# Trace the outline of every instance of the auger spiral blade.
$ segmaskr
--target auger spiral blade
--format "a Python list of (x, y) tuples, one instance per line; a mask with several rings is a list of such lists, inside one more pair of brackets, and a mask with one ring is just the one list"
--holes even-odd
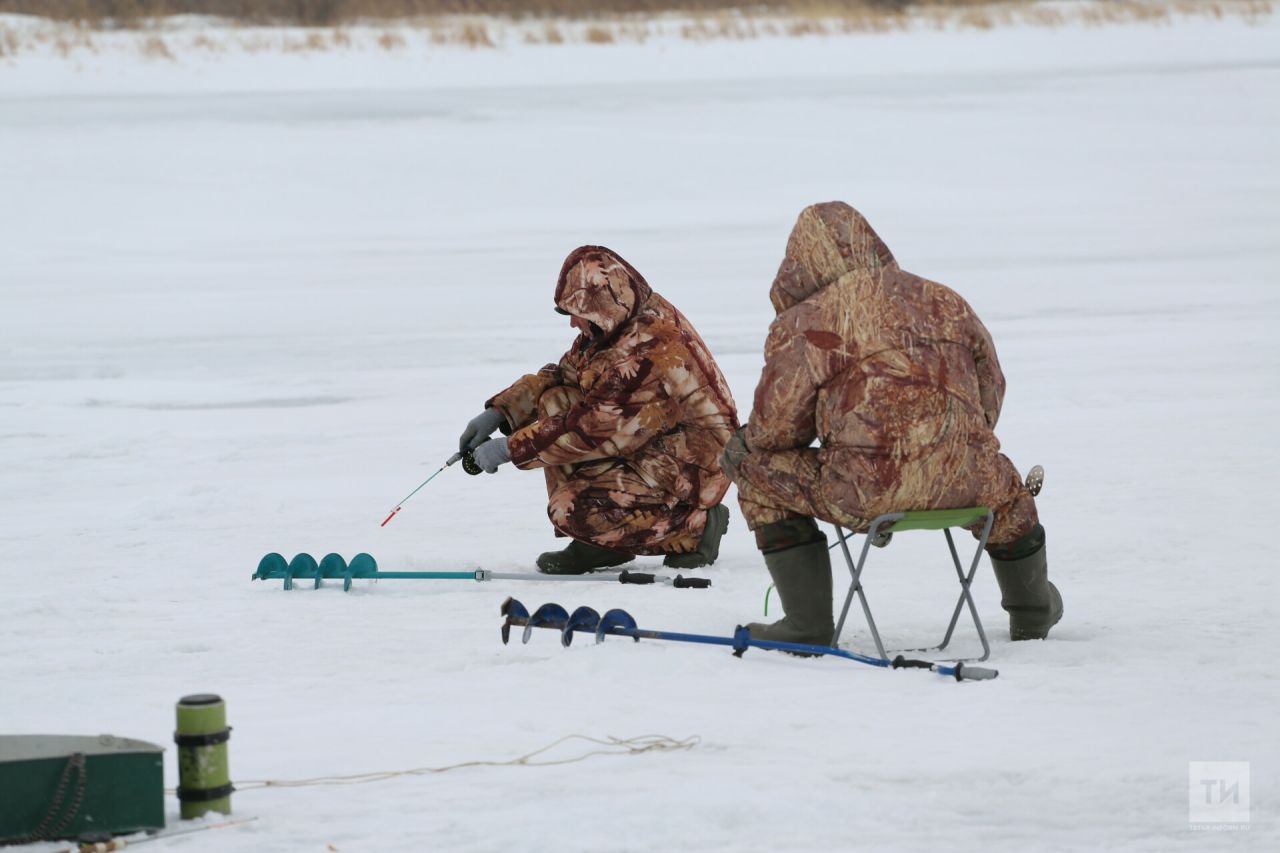
[(501, 629), (502, 642), (506, 646), (509, 642), (511, 626), (523, 626), (527, 624), (529, 617), (528, 611), (522, 603), (509, 596), (502, 604), (500, 610), (501, 615), (506, 617)]
[(571, 645), (574, 632), (579, 630), (594, 633), (600, 621), (600, 614), (592, 608), (585, 606), (581, 606), (574, 610), (568, 619), (561, 633), (561, 641), (563, 646), (567, 647)]
[(318, 565), (314, 557), (307, 553), (299, 553), (289, 562), (284, 579), (284, 590), (292, 589), (294, 578), (315, 578), (318, 574)]
[(319, 568), (315, 581), (316, 590), (321, 586), (322, 578), (329, 578), (334, 579), (341, 578), (345, 579), (348, 574), (348, 566), (345, 559), (337, 553), (331, 553), (323, 557), (319, 564)]
[(530, 640), (534, 628), (544, 627), (562, 630), (568, 622), (569, 614), (562, 606), (554, 603), (546, 603), (537, 609), (532, 615), (528, 617), (522, 637), (522, 643), (527, 644)]
[[(602, 643), (607, 635), (618, 629), (634, 630), (638, 628), (636, 621), (627, 611), (619, 609), (611, 609), (601, 618), (595, 632), (596, 643)], [(633, 636), (634, 642), (639, 642), (639, 636)]]
[(261, 559), (255, 572), (251, 579), (256, 580), (279, 579), (286, 576), (288, 569), (288, 563), (281, 553), (272, 552), (267, 554)]

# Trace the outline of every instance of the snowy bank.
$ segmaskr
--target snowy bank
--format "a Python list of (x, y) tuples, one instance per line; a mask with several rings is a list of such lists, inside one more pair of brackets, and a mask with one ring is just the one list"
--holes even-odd
[[(247, 27), (191, 16), (164, 19), (143, 30), (99, 31), (24, 16), (0, 15), (0, 94), (61, 94), (345, 90), (675, 82), (690, 78), (771, 80), (830, 75), (977, 73), (1031, 74), (1052, 71), (1067, 63), (1082, 71), (1140, 67), (1163, 53), (1203, 64), (1232, 51), (1241, 63), (1265, 61), (1273, 34), (1270, 3), (1243, 0), (1220, 3), (1100, 3), (1087, 0), (926, 10), (895, 16), (875, 27), (858, 19), (790, 19), (740, 13), (704, 19), (665, 17), (592, 21), (519, 21), (471, 17), (327, 28)], [(1122, 9), (1153, 10), (1127, 18)]]

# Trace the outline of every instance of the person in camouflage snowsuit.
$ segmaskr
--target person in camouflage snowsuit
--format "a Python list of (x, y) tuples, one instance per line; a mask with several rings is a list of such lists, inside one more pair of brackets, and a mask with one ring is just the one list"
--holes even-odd
[(728, 445), (721, 463), (738, 488), (740, 507), (763, 553), (788, 616), (774, 625), (751, 624), (752, 635), (770, 639), (827, 644), (833, 632), (830, 563), (825, 539), (814, 518), (864, 533), (875, 516), (890, 512), (988, 505), (996, 516), (988, 544), (1014, 639), (1042, 638), (1061, 616), (1061, 597), (1047, 579), (1043, 533), (1033, 497), (994, 436), (1006, 387), (990, 334), (968, 304), (950, 288), (903, 271), (883, 241), (857, 211), (840, 201), (806, 207), (795, 225), (769, 295), (777, 314), (765, 343), (765, 362), (749, 422)]
[[(474, 450), (477, 463), (491, 471), (508, 459), (519, 469), (543, 469), (549, 494), (549, 517), (558, 534), (575, 539), (567, 549), (539, 556), (538, 568), (549, 573), (575, 573), (624, 563), (636, 555), (663, 555), (668, 566), (694, 569), (715, 561), (720, 538), (727, 528), (728, 512), (721, 502), (729, 483), (717, 460), (738, 424), (736, 409), (726, 381), (696, 330), (674, 306), (658, 295), (629, 263), (607, 248), (586, 245), (572, 252), (563, 264), (555, 292), (556, 311), (569, 316), (579, 335), (560, 361), (525, 376), (487, 402), (485, 412), (468, 426), (459, 448)], [(507, 436), (485, 441), (498, 428)]]

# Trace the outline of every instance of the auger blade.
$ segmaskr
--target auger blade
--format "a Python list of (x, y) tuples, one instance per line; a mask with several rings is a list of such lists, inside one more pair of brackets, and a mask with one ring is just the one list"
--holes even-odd
[[(606, 636), (618, 629), (634, 630), (638, 627), (634, 618), (626, 610), (616, 609), (611, 609), (604, 614), (596, 628), (595, 637), (597, 643), (603, 642)], [(633, 637), (634, 641), (639, 642), (639, 637)]]
[(342, 556), (336, 553), (329, 553), (320, 562), (315, 581), (315, 588), (319, 588), (323, 578), (333, 579), (345, 578), (348, 569), (346, 561)]
[(284, 590), (293, 589), (293, 578), (314, 578), (319, 567), (314, 558), (309, 553), (299, 553), (289, 562), (284, 579)]
[(509, 596), (502, 604), (500, 611), (502, 616), (506, 617), (501, 629), (501, 635), (504, 646), (509, 643), (510, 630), (513, 625), (522, 626), (528, 623), (529, 614), (523, 603)]
[(379, 570), (375, 559), (370, 555), (366, 553), (361, 553), (353, 557), (349, 565), (349, 569), (353, 578), (373, 578)]
[(265, 555), (260, 561), (252, 579), (277, 579), (285, 577), (288, 569), (288, 564), (282, 554), (273, 552)]
[(522, 643), (528, 643), (532, 635), (532, 630), (537, 627), (546, 627), (558, 629), (563, 629), (568, 620), (568, 612), (561, 606), (554, 603), (546, 603), (538, 608), (527, 620), (522, 637)]
[(571, 645), (574, 632), (579, 630), (593, 633), (600, 621), (600, 614), (592, 608), (585, 606), (581, 606), (574, 610), (568, 619), (561, 633), (562, 646), (567, 647)]

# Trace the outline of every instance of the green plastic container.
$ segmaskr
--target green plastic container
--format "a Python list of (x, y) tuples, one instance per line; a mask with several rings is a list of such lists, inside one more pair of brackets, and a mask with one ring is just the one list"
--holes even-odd
[(84, 834), (109, 835), (164, 828), (163, 748), (151, 743), (109, 735), (93, 736), (46, 735), (0, 735), (0, 843), (14, 843), (38, 835), (47, 839), (72, 839)]
[(226, 705), (216, 694), (197, 694), (184, 697), (177, 704), (175, 741), (178, 746), (179, 786), (177, 792), (182, 820), (193, 819), (210, 812), (230, 815), (232, 786), (230, 780), (228, 745), (231, 730), (226, 724)]

